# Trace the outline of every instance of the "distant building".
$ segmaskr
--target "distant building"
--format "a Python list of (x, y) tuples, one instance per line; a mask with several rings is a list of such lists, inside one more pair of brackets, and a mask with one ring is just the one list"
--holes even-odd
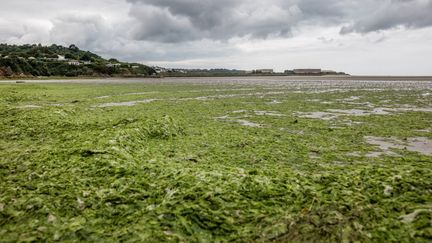
[(105, 66), (109, 67), (119, 67), (122, 65), (119, 63), (110, 63)]
[(321, 69), (294, 69), (293, 72), (294, 74), (299, 75), (320, 75), (322, 74)]
[(28, 57), (28, 60), (35, 60), (37, 58), (33, 57)]
[(57, 59), (59, 61), (65, 61), (66, 60), (65, 56), (60, 55), (56, 55), (58, 56)]
[(90, 61), (83, 61), (82, 63), (85, 65), (89, 65), (93, 63)]
[(335, 75), (338, 73), (336, 71), (330, 70), (322, 70), (321, 73), (325, 75)]
[(272, 69), (259, 69), (255, 70), (255, 73), (268, 74), (273, 74), (274, 72), (274, 70)]

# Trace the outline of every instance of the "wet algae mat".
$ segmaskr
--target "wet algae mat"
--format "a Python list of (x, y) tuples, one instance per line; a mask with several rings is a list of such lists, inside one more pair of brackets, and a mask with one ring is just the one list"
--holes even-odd
[(195, 80), (187, 82), (166, 81), (111, 83), (0, 84), (0, 242), (33, 241), (63, 241), (214, 242), (236, 241), (243, 242), (351, 242), (429, 242), (432, 238), (432, 155), (429, 146), (432, 139), (432, 83), (354, 82), (241, 82), (200, 82)]

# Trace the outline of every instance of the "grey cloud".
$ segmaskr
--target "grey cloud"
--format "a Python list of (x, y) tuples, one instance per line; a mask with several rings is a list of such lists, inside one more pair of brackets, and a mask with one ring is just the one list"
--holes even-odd
[(50, 38), (54, 43), (58, 43), (68, 45), (73, 43), (83, 48), (93, 49), (101, 43), (109, 41), (112, 34), (111, 29), (102, 16), (95, 14), (84, 14), (71, 12), (73, 13), (66, 13), (61, 16), (54, 19), (52, 21), (53, 26), (49, 32)]
[(180, 16), (188, 18), (195, 26), (201, 29), (206, 29), (211, 28), (220, 24), (224, 21), (223, 16), (231, 15), (235, 8), (240, 5), (241, 1), (223, 0), (213, 1), (215, 0), (202, 0), (198, 1), (194, 0), (179, 0), (175, 1), (167, 0), (128, 0), (128, 1), (136, 4), (139, 3), (153, 6), (161, 8), (166, 9), (174, 16)]
[(142, 7), (144, 6), (137, 6), (131, 10), (130, 15), (134, 17), (137, 21), (131, 32), (133, 38), (137, 40), (145, 40), (159, 42), (157, 41), (166, 42), (180, 42), (196, 38), (196, 34), (194, 32), (194, 28), (190, 20), (183, 16), (173, 15), (166, 9), (163, 9), (150, 6)]
[(179, 42), (205, 39), (226, 40), (236, 37), (251, 36), (255, 38), (266, 38), (270, 36), (281, 36), (289, 34), (292, 26), (296, 19), (301, 13), (295, 5), (283, 6), (279, 0), (271, 0), (267, 2), (244, 0), (235, 1), (227, 0), (221, 0), (217, 1), (209, 0), (182, 0), (178, 1), (160, 0), (127, 0), (133, 5), (130, 15), (137, 20), (138, 23), (133, 32), (133, 37), (139, 40), (149, 40), (167, 42)]
[(359, 18), (355, 18), (352, 20), (352, 24), (342, 27), (340, 33), (345, 34), (354, 32), (361, 33), (367, 33), (377, 31), (386, 30), (398, 27), (413, 28), (419, 28), (432, 26), (432, 1), (428, 0), (385, 0), (381, 1), (377, 0), (374, 5), (370, 5), (368, 8), (364, 8), (369, 11), (364, 13)]
[[(138, 22), (133, 31), (133, 37), (138, 40), (146, 40), (168, 42), (182, 42), (203, 39), (227, 40), (232, 38), (248, 36), (252, 38), (267, 38), (271, 36), (287, 36), (291, 34), (292, 28), (304, 25), (319, 25), (342, 26), (340, 33), (345, 34), (353, 32), (365, 33), (394, 28), (400, 26), (411, 28), (427, 27), (432, 25), (432, 0), (426, 0), (285, 0), (269, 0), (265, 1), (257, 0), (221, 0), (217, 1), (211, 0), (126, 0), (133, 5), (130, 15)], [(150, 13), (147, 9), (152, 9)]]

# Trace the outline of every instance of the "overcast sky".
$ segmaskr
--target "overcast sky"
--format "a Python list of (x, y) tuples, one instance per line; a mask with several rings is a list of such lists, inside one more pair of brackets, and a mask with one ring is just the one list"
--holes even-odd
[(151, 65), (190, 68), (231, 68), (242, 69), (273, 68), (278, 71), (296, 68), (319, 68), (343, 71), (353, 74), (432, 75), (432, 0), (90, 0), (2, 0), (0, 7), (0, 42), (14, 44), (40, 43), (45, 44), (75, 44), (82, 49), (89, 50), (106, 57), (113, 57), (126, 61), (136, 61)]

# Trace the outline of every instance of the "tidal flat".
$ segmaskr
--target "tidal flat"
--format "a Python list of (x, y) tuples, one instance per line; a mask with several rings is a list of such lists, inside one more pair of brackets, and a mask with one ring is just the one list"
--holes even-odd
[(57, 80), (0, 83), (0, 242), (34, 241), (101, 242), (123, 241), (134, 242), (360, 242), (431, 242), (432, 233), (432, 80), (377, 79), (353, 80), (337, 80), (314, 78), (297, 80), (280, 77), (208, 78)]

